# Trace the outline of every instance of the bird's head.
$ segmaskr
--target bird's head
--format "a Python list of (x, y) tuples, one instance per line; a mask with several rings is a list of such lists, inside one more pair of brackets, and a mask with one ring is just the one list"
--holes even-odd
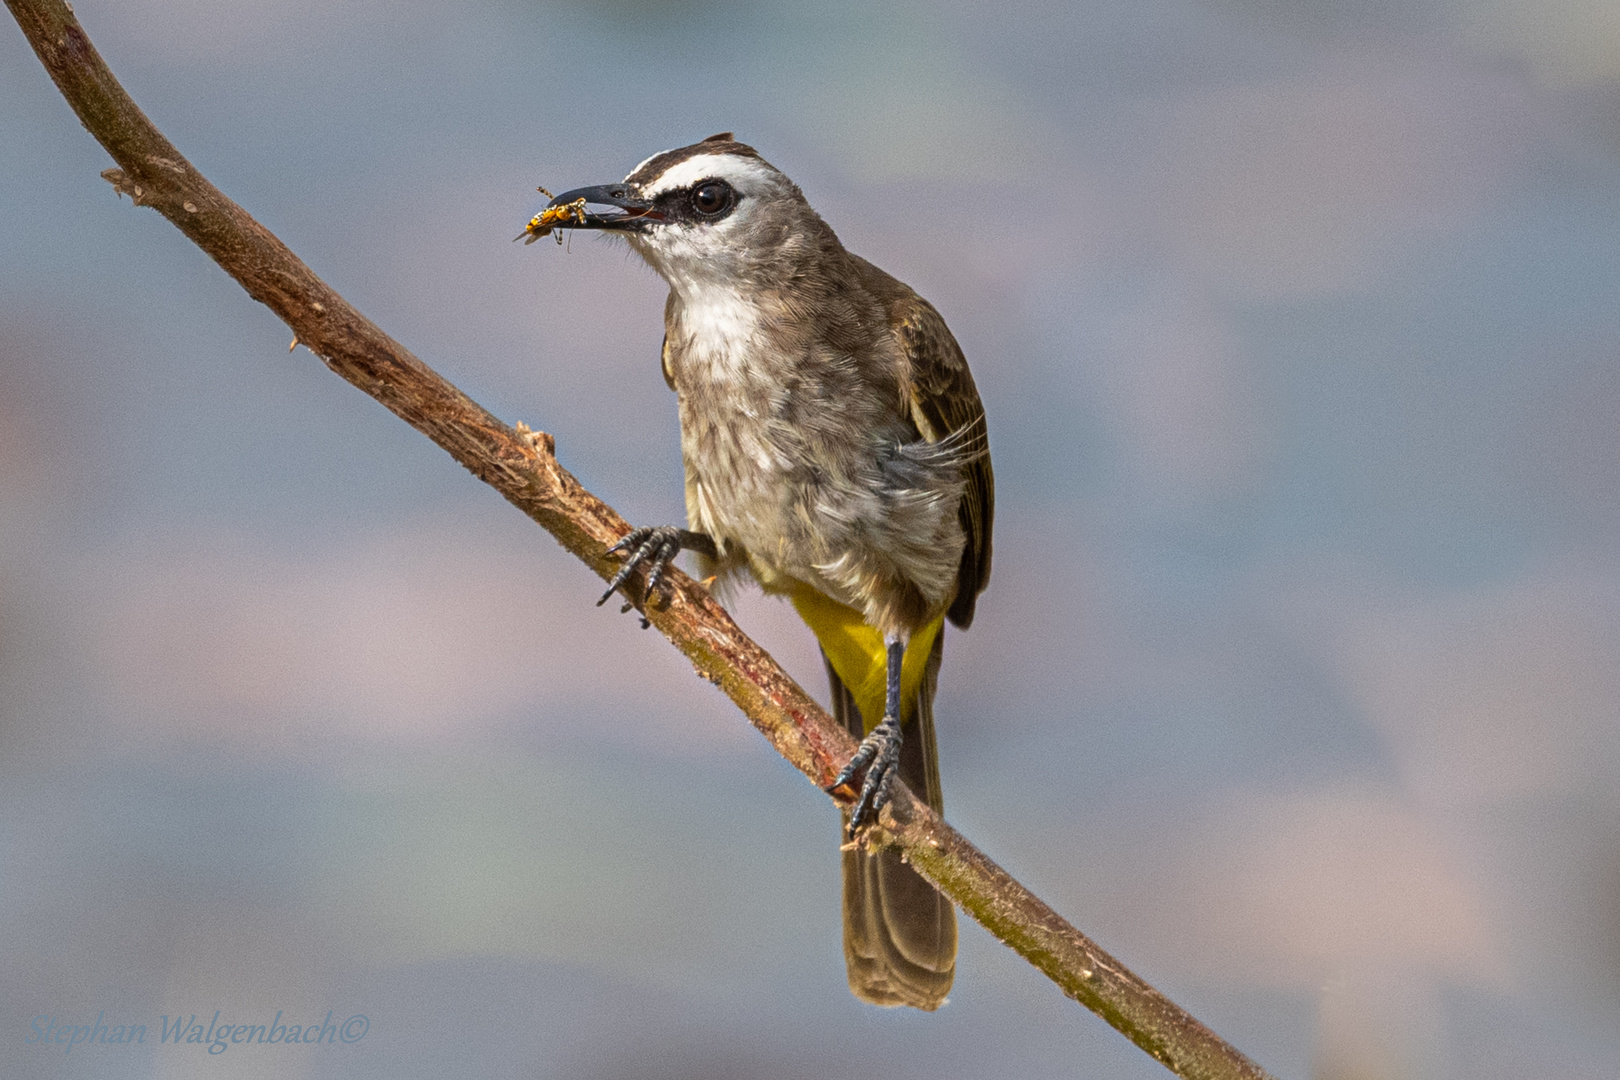
[(643, 161), (622, 182), (567, 191), (554, 198), (530, 223), (523, 237), (531, 242), (558, 228), (579, 228), (619, 234), (674, 287), (720, 281), (737, 282), (757, 277), (760, 268), (786, 259), (825, 229), (794, 183), (727, 131), (692, 145), (662, 152)]

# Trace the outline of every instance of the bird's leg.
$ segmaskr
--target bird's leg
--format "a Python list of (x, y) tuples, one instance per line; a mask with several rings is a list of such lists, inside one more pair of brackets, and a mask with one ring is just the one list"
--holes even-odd
[(630, 552), (624, 563), (611, 579), (597, 606), (604, 604), (638, 567), (644, 564), (649, 567), (644, 597), (650, 602), (669, 565), (682, 550), (696, 550), (710, 558), (718, 558), (715, 542), (706, 534), (669, 526), (634, 528), (606, 551), (606, 555), (624, 551)]
[(830, 787), (835, 788), (848, 784), (864, 766), (866, 772), (857, 801), (850, 815), (849, 836), (874, 819), (888, 800), (898, 769), (902, 739), (900, 716), (901, 679), (906, 640), (898, 636), (886, 637), (887, 654), (886, 667), (887, 685), (884, 717), (860, 744), (856, 752)]

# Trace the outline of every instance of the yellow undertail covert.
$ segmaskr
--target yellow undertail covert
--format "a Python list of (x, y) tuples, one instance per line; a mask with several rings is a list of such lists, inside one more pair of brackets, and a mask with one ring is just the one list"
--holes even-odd
[[(860, 711), (865, 731), (869, 733), (883, 717), (885, 707), (887, 651), (881, 633), (867, 624), (860, 613), (806, 586), (800, 586), (792, 593), (792, 601), (801, 618), (812, 629), (834, 670), (853, 696)], [(942, 631), (943, 613), (912, 636), (903, 658), (901, 687), (902, 725), (914, 720), (916, 696), (935, 637)]]

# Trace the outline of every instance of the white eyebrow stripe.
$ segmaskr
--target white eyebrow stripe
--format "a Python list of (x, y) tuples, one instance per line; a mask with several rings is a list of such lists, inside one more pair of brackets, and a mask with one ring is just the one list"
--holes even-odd
[(677, 190), (707, 178), (719, 178), (727, 181), (744, 194), (758, 189), (757, 181), (769, 181), (775, 171), (756, 159), (730, 154), (699, 154), (673, 165), (644, 188), (644, 194), (650, 198), (671, 190)]

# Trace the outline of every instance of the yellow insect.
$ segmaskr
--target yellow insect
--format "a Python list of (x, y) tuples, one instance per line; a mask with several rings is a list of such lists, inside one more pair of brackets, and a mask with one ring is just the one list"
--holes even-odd
[[(549, 206), (529, 221), (524, 233), (514, 239), (523, 239), (529, 244), (552, 233), (554, 229), (571, 224), (586, 225), (585, 197), (559, 206)], [(552, 193), (540, 186), (538, 191), (550, 198)], [(559, 232), (557, 242), (561, 245), (563, 238)]]

